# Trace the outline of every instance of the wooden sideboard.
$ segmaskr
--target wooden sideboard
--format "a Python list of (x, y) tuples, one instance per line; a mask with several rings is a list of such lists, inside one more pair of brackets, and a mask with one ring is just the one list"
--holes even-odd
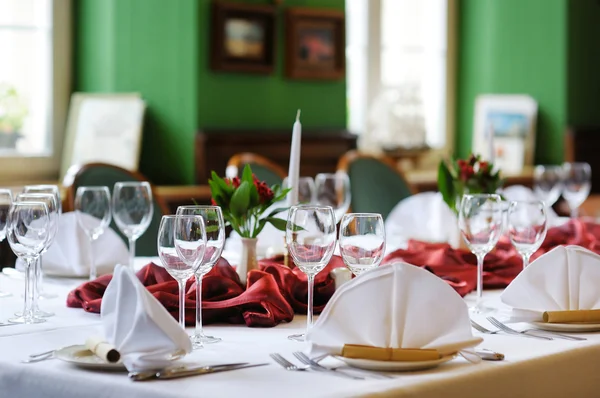
[[(196, 138), (195, 171), (196, 184), (206, 184), (212, 170), (224, 176), (228, 160), (237, 153), (248, 152), (259, 154), (274, 162), (287, 170), (289, 166), (289, 159), (292, 131), (291, 126), (289, 129), (271, 130), (240, 130), (206, 129), (199, 131)], [(356, 148), (357, 136), (342, 129), (303, 129), (301, 149), (301, 175), (314, 176), (319, 173), (336, 171), (338, 159), (346, 152)]]

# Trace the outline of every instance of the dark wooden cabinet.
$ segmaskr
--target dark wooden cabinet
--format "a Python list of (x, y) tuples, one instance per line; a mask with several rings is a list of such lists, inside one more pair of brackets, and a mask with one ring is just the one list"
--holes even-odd
[[(196, 139), (195, 170), (196, 184), (206, 184), (212, 170), (223, 176), (229, 159), (235, 154), (243, 152), (252, 152), (263, 156), (278, 164), (286, 170), (288, 169), (292, 134), (291, 126), (289, 129), (273, 130), (241, 130), (207, 129), (198, 132)], [(321, 172), (335, 172), (338, 160), (345, 152), (356, 148), (357, 136), (342, 129), (303, 129), (301, 149), (301, 166), (300, 175), (305, 176), (313, 176)]]

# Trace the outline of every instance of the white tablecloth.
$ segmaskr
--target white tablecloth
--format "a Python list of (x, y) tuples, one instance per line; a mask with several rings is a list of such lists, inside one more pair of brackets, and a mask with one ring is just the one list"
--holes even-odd
[[(500, 362), (485, 362), (475, 365), (458, 358), (435, 369), (399, 374), (392, 380), (348, 380), (316, 372), (289, 372), (276, 365), (267, 354), (277, 351), (293, 361), (292, 351), (303, 350), (304, 345), (287, 339), (287, 335), (303, 331), (306, 317), (297, 315), (292, 323), (264, 329), (227, 325), (207, 326), (207, 333), (221, 337), (224, 341), (193, 352), (185, 361), (201, 365), (234, 362), (270, 362), (268, 366), (167, 381), (131, 382), (125, 373), (100, 372), (80, 369), (56, 359), (30, 364), (19, 362), (30, 354), (84, 342), (85, 338), (99, 329), (99, 315), (65, 307), (66, 294), (83, 280), (46, 278), (46, 290), (58, 293), (60, 298), (41, 301), (43, 309), (56, 312), (56, 316), (48, 319), (46, 323), (34, 325), (0, 326), (0, 397), (49, 397), (53, 398), (86, 397), (129, 397), (133, 398), (174, 397), (281, 397), (288, 398), (378, 396), (405, 397), (600, 397), (600, 333), (584, 334), (588, 341), (578, 342), (563, 340), (545, 341), (506, 335), (484, 335), (483, 347), (504, 353), (507, 360)], [(23, 281), (0, 275), (0, 289), (12, 291), (13, 297), (0, 300), (0, 322), (5, 320), (21, 308)], [(485, 296), (493, 302), (497, 299), (497, 292), (488, 292)]]

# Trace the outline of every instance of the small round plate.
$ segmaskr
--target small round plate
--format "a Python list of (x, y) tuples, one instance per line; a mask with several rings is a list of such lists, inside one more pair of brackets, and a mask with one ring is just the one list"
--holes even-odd
[(430, 369), (438, 366), (455, 358), (455, 355), (449, 355), (436, 360), (422, 361), (400, 361), (396, 362), (392, 361), (382, 361), (363, 359), (351, 358), (347, 358), (340, 356), (335, 356), (335, 358), (340, 360), (353, 367), (370, 370), (385, 371), (410, 371)]
[(533, 325), (537, 328), (550, 331), (563, 332), (589, 332), (600, 331), (600, 324), (594, 324), (558, 323), (532, 322), (529, 323)]
[(84, 368), (99, 370), (122, 371), (126, 371), (125, 367), (121, 362), (111, 363), (106, 362), (92, 352), (84, 345), (74, 345), (65, 347), (55, 352), (55, 357), (61, 360), (75, 365)]

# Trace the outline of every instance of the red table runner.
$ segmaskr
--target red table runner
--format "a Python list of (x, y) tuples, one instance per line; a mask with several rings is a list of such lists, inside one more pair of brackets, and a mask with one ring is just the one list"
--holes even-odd
[[(294, 312), (306, 314), (307, 290), (307, 278), (298, 268), (291, 269), (283, 265), (283, 257), (258, 261), (260, 270), (249, 271), (246, 288), (242, 285), (235, 270), (224, 258), (203, 278), (203, 319), (205, 323), (223, 322), (268, 327), (292, 320)], [(410, 241), (407, 249), (397, 250), (387, 255), (382, 264), (403, 261), (426, 268), (447, 282), (463, 296), (476, 288), (476, 257), (464, 249), (454, 249), (447, 244)], [(484, 258), (484, 288), (502, 288), (507, 286), (522, 270), (522, 259), (507, 239), (503, 238), (494, 250)], [(532, 260), (558, 245), (579, 245), (600, 254), (600, 225), (579, 220), (572, 220), (561, 226), (550, 229), (542, 246), (534, 255)], [(174, 317), (178, 317), (178, 285), (165, 269), (151, 263), (136, 273), (142, 283), (167, 309)], [(93, 281), (87, 282), (70, 292), (67, 299), (67, 305), (96, 313), (100, 312), (102, 296), (113, 275), (105, 275)], [(316, 313), (321, 311), (334, 292), (334, 282), (329, 273), (333, 268), (345, 266), (340, 256), (334, 256), (326, 268), (315, 277), (314, 308)], [(193, 325), (195, 321), (195, 282), (191, 279), (187, 282), (186, 305), (186, 324)]]

